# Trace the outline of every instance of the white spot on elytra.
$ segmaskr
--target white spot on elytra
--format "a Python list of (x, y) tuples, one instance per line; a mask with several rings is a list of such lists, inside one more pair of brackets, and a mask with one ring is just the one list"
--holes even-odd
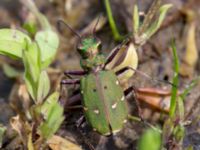
[(93, 128), (93, 131), (97, 131), (97, 129), (95, 128)]
[(117, 102), (112, 105), (112, 109), (115, 109), (117, 105)]
[(125, 99), (124, 95), (121, 99), (121, 101), (124, 101)]
[(83, 90), (81, 90), (81, 94), (83, 94)]
[(95, 114), (99, 114), (99, 110), (97, 109), (95, 109), (94, 112)]
[(119, 81), (117, 79), (116, 84), (117, 85), (119, 85)]

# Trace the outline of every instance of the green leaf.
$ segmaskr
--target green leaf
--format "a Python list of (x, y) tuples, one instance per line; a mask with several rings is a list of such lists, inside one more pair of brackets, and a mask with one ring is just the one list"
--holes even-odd
[(148, 129), (148, 131), (147, 129), (141, 137), (138, 144), (138, 149), (141, 150), (160, 150), (161, 146), (161, 135), (160, 133), (153, 129)]
[(31, 44), (31, 40), (27, 35), (20, 31), (12, 29), (0, 29), (0, 54), (8, 56), (14, 58), (21, 58), (22, 56), (22, 51), (25, 49), (26, 45), (25, 38), (29, 44), (30, 42)]
[(42, 71), (39, 78), (37, 92), (37, 102), (39, 103), (43, 102), (41, 101), (46, 97), (49, 92), (50, 88), (50, 83), (48, 75), (46, 71)]
[(133, 30), (136, 35), (138, 33), (139, 25), (140, 25), (139, 14), (137, 5), (134, 5), (133, 16)]
[(181, 125), (179, 125), (175, 127), (173, 132), (174, 132), (175, 137), (178, 142), (182, 141), (184, 137), (185, 133), (185, 127)]
[(24, 23), (23, 26), (24, 29), (27, 30), (30, 35), (35, 35), (37, 31), (37, 27), (35, 22), (31, 22), (31, 20), (29, 21)]
[(28, 91), (31, 97), (34, 101), (36, 104), (37, 93), (36, 89), (37, 85), (32, 79), (32, 78), (29, 72), (25, 71), (24, 77), (25, 79), (25, 83)]
[(171, 118), (172, 117), (175, 115), (176, 107), (177, 92), (178, 90), (177, 88), (179, 80), (178, 76), (179, 70), (179, 61), (176, 48), (174, 40), (172, 43), (172, 47), (174, 60), (174, 73), (173, 82), (172, 82), (174, 86), (173, 85), (171, 91), (172, 95), (171, 93), (170, 106), (170, 110), (169, 114)]
[(46, 100), (42, 107), (41, 112), (43, 114), (45, 121), (40, 125), (39, 129), (40, 133), (43, 138), (48, 139), (57, 131), (61, 124), (64, 119), (63, 112), (64, 110), (62, 106), (58, 103), (59, 93), (57, 92), (55, 92)]
[(155, 20), (157, 21), (150, 26), (150, 28), (144, 33), (147, 35), (147, 39), (149, 39), (160, 27), (165, 17), (168, 10), (168, 9), (172, 7), (172, 4), (166, 4), (162, 6), (161, 6), (159, 10), (160, 14), (158, 20)]
[(33, 14), (38, 20), (40, 24), (43, 29), (51, 29), (51, 27), (47, 19), (38, 9), (34, 2), (35, 1), (29, 0), (21, 0), (21, 1)]
[(179, 97), (181, 96), (177, 97), (177, 110), (179, 117), (180, 120), (184, 120), (185, 114), (184, 109), (184, 105), (183, 100)]
[(3, 137), (6, 130), (6, 127), (1, 124), (0, 125), (0, 149), (2, 147)]
[(25, 72), (29, 72), (34, 82), (37, 82), (40, 75), (41, 68), (40, 61), (40, 52), (38, 47), (36, 43), (32, 43), (32, 44), (27, 45), (27, 50), (24, 50), (23, 60), (25, 67)]
[(119, 41), (123, 39), (123, 38), (120, 34), (118, 30), (113, 17), (111, 8), (109, 0), (104, 0), (104, 3), (106, 10), (108, 18), (108, 21), (110, 25), (113, 35), (115, 39), (115, 40)]
[(41, 53), (42, 68), (44, 69), (45, 68), (51, 63), (54, 58), (56, 54), (57, 49), (59, 45), (59, 39), (56, 33), (51, 30), (43, 30), (45, 31), (41, 31), (37, 33), (35, 39), (39, 46)]
[(49, 114), (48, 115), (49, 109), (51, 109), (52, 106), (58, 102), (59, 97), (59, 93), (57, 92), (55, 92), (49, 96), (45, 101), (42, 106), (41, 111), (41, 112), (45, 119), (47, 119), (47, 117)]
[(3, 64), (3, 71), (7, 77), (12, 78), (13, 78), (17, 77), (21, 75), (21, 72), (20, 72), (16, 70), (14, 70), (16, 69), (7, 64)]
[(29, 93), (35, 102), (36, 102), (37, 98), (37, 94), (38, 82), (40, 75), (41, 70), (40, 63), (40, 52), (38, 47), (36, 43), (30, 43), (32, 44), (27, 44), (27, 46), (26, 50), (23, 51), (23, 61), (25, 68), (25, 73), (24, 78), (25, 76), (25, 82)]

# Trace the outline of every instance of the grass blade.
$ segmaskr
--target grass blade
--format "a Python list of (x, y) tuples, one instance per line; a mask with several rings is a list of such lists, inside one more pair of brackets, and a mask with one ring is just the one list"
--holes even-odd
[(178, 90), (177, 88), (179, 80), (178, 76), (179, 68), (179, 62), (177, 54), (177, 50), (175, 45), (175, 41), (173, 39), (172, 43), (172, 47), (174, 60), (174, 70), (173, 85), (174, 85), (171, 90), (172, 95), (171, 96), (170, 106), (170, 110), (169, 114), (172, 119), (175, 113), (176, 107), (177, 92)]
[(116, 40), (120, 41), (121, 40), (124, 38), (120, 35), (115, 23), (112, 13), (112, 10), (111, 9), (109, 0), (104, 0), (105, 8), (106, 6), (106, 11), (108, 16), (108, 20), (113, 34), (115, 39)]

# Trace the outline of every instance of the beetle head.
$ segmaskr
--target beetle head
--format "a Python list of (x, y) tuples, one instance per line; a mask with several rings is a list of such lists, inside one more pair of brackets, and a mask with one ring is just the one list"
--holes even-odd
[(87, 58), (93, 58), (93, 56), (95, 56), (98, 52), (98, 48), (101, 44), (101, 41), (96, 37), (92, 36), (88, 36), (86, 37), (82, 37), (79, 42), (77, 46), (77, 49), (80, 54), (82, 57), (82, 58), (86, 59)]

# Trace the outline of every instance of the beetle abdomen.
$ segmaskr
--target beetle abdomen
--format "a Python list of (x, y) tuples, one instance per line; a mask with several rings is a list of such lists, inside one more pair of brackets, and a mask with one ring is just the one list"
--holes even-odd
[(83, 99), (83, 105), (86, 119), (91, 126), (100, 133), (106, 135), (119, 131), (123, 126), (125, 120), (126, 120), (128, 113), (125, 100), (124, 93), (114, 72), (110, 71), (100, 71), (95, 74), (92, 73), (86, 76), (81, 79), (81, 91)]

